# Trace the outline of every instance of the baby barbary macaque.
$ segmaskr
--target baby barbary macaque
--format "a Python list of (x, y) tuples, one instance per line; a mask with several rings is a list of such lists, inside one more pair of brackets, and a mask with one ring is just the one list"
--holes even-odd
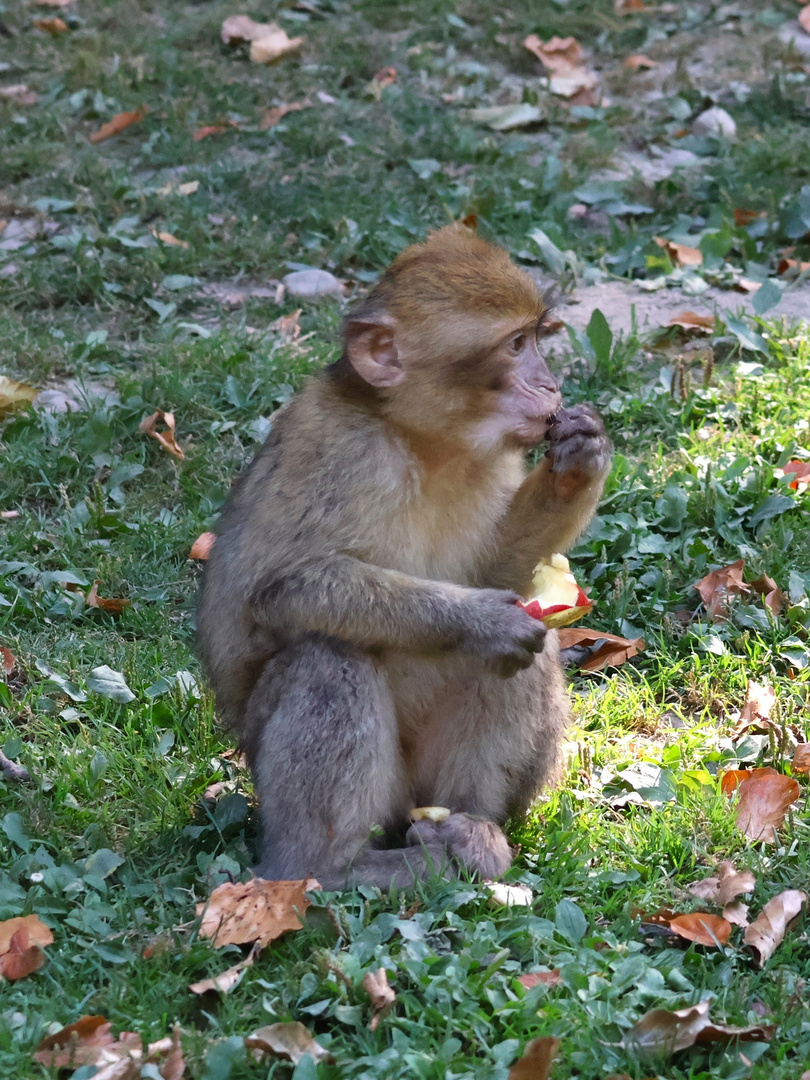
[[(506, 871), (512, 856), (501, 826), (509, 816), (523, 813), (544, 784), (555, 778), (568, 709), (556, 635), (518, 606), (539, 560), (569, 547), (593, 516), (610, 464), (611, 446), (599, 416), (586, 404), (562, 410), (558, 386), (537, 346), (547, 307), (534, 282), (503, 251), (456, 224), (403, 251), (367, 298), (346, 317), (341, 357), (315, 376), (276, 418), (266, 444), (232, 490), (207, 567), (197, 620), (203, 656), (222, 716), (239, 737), (251, 767), (264, 827), (259, 875), (272, 880), (315, 876), (326, 889), (364, 881), (386, 888), (461, 866), (488, 879)], [(435, 804), (453, 811), (444, 821), (409, 822), (410, 809)], [(547, 453), (527, 476), (524, 452), (547, 439)]]

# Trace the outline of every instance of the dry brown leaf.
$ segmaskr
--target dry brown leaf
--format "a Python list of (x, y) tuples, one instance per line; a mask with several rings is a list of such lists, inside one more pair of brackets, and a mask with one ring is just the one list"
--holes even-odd
[(658, 66), (658, 63), (647, 56), (643, 54), (631, 54), (623, 60), (621, 65), (633, 71), (646, 70), (652, 69)]
[(250, 60), (256, 63), (269, 64), (274, 63), (287, 54), (298, 51), (304, 43), (304, 37), (290, 38), (285, 30), (276, 24), (272, 23), (267, 26), (267, 32), (260, 37), (252, 39), (250, 45)]
[(691, 311), (685, 311), (671, 317), (668, 321), (667, 325), (676, 326), (691, 331), (709, 332), (714, 328), (715, 320), (713, 316), (701, 315)]
[(749, 584), (753, 592), (763, 597), (763, 601), (775, 616), (779, 614), (784, 606), (785, 602), (785, 596), (783, 592), (777, 585), (773, 578), (766, 574), (759, 575), (761, 576)]
[(615, 634), (579, 627), (567, 627), (557, 631), (559, 638), (560, 648), (567, 648), (576, 645), (594, 646), (597, 642), (602, 642), (597, 649), (579, 665), (581, 671), (598, 671), (608, 666), (619, 666), (644, 649), (645, 645), (643, 638), (627, 639)]
[(176, 193), (182, 196), (187, 196), (195, 193), (199, 189), (200, 183), (199, 179), (191, 181), (185, 182), (177, 186)]
[(744, 293), (756, 293), (762, 286), (762, 282), (755, 281), (744, 278), (739, 278), (733, 286), (736, 291)]
[[(738, 738), (749, 729), (759, 727), (765, 729), (772, 728), (774, 724), (770, 720), (770, 714), (775, 704), (776, 699), (774, 690), (768, 682), (758, 683), (750, 680), (747, 687), (745, 701), (737, 718), (731, 734), (731, 738)], [(761, 583), (761, 579), (752, 584), (752, 588)]]
[(216, 991), (225, 995), (232, 991), (241, 981), (246, 970), (253, 965), (258, 950), (255, 946), (244, 960), (215, 976), (192, 984), (188, 987), (191, 993), (199, 995), (209, 992)]
[(390, 1010), (396, 1001), (396, 994), (389, 984), (386, 969), (382, 967), (374, 971), (369, 971), (363, 976), (362, 984), (369, 996), (374, 1009), (374, 1013), (368, 1025), (370, 1031), (375, 1031), (380, 1021)]
[(193, 543), (188, 556), (190, 559), (203, 560), (207, 560), (216, 540), (216, 534), (212, 532), (204, 532)]
[(7, 950), (0, 958), (0, 977), (11, 981), (23, 978), (40, 969), (45, 964), (45, 955), (42, 949), (36, 944), (31, 944), (27, 928), (23, 925), (11, 937)]
[(389, 66), (380, 69), (365, 87), (365, 93), (369, 95), (379, 102), (382, 98), (382, 91), (397, 81), (397, 70), (393, 67)]
[(245, 15), (233, 15), (224, 20), (221, 27), (221, 38), (224, 44), (235, 45), (252, 42), (268, 35), (275, 28), (276, 24), (259, 23)]
[(307, 99), (297, 102), (287, 103), (277, 106), (263, 109), (258, 125), (259, 130), (263, 131), (275, 126), (289, 113), (298, 111), (312, 107), (312, 102)]
[(255, 878), (246, 883), (225, 883), (216, 888), (208, 900), (197, 905), (196, 914), (201, 917), (200, 936), (211, 938), (215, 946), (256, 942), (261, 948), (285, 932), (302, 929), (304, 912), (311, 905), (304, 893), (320, 887), (316, 880), (272, 881)]
[(33, 18), (32, 25), (36, 28), (48, 34), (53, 37), (58, 37), (69, 32), (69, 28), (67, 24), (64, 20), (58, 17), (51, 17), (47, 18)]
[[(139, 426), (139, 431), (154, 438), (171, 454), (181, 460), (185, 459), (185, 453), (176, 441), (175, 432), (176, 424), (173, 412), (157, 410), (153, 414), (143, 419)], [(164, 431), (158, 431), (156, 425), (161, 422), (165, 425)]]
[(122, 1032), (116, 1040), (111, 1033), (111, 1024), (101, 1015), (83, 1017), (78, 1021), (43, 1039), (33, 1057), (38, 1063), (55, 1070), (90, 1065), (105, 1066), (132, 1057), (135, 1052), (141, 1057), (143, 1048), (141, 1035), (130, 1032)]
[(639, 1052), (645, 1056), (669, 1055), (697, 1044), (716, 1043), (727, 1043), (734, 1040), (745, 1041), (769, 1041), (775, 1032), (776, 1025), (758, 1025), (742, 1028), (713, 1024), (709, 1017), (710, 1001), (703, 1001), (697, 1005), (674, 1011), (658, 1008), (647, 1012), (622, 1040), (622, 1044)]
[(187, 241), (181, 240), (169, 232), (157, 230), (156, 228), (149, 228), (149, 232), (164, 245), (169, 246), (179, 247), (183, 249), (189, 249), (190, 245)]
[(782, 471), (784, 475), (790, 475), (795, 478), (789, 482), (789, 487), (797, 491), (800, 487), (807, 487), (810, 483), (810, 462), (797, 460), (787, 462), (783, 467)]
[(799, 273), (804, 273), (810, 270), (810, 261), (800, 261), (790, 258), (784, 258), (778, 263), (777, 272), (780, 275), (784, 275), (789, 271), (793, 271)]
[(810, 34), (810, 4), (803, 6), (798, 15), (798, 22), (805, 31)]
[(756, 878), (750, 870), (736, 871), (731, 860), (723, 860), (718, 866), (716, 875), (708, 877), (689, 886), (689, 891), (699, 898), (714, 902), (721, 906), (729, 904), (739, 896), (753, 891), (756, 885)]
[(26, 405), (35, 399), (39, 391), (32, 387), (4, 375), (0, 375), (0, 414)]
[(508, 1074), (508, 1080), (548, 1080), (552, 1065), (561, 1044), (561, 1040), (554, 1037), (542, 1037), (531, 1040), (526, 1046), (523, 1056), (512, 1065)]
[(724, 918), (733, 925), (737, 925), (744, 928), (748, 926), (750, 921), (748, 917), (749, 909), (748, 905), (739, 900), (733, 902), (725, 905), (722, 912)]
[(760, 212), (755, 210), (744, 208), (734, 208), (734, 217), (735, 225), (739, 227), (744, 227), (764, 215)]
[(282, 340), (288, 343), (296, 340), (300, 336), (301, 330), (299, 320), (302, 313), (302, 309), (298, 309), (281, 317), (271, 324), (270, 328), (280, 334)]
[[(524, 47), (540, 60), (549, 75), (549, 87), (552, 93), (569, 99), (576, 98), (576, 104), (587, 104), (586, 100), (580, 100), (579, 95), (591, 95), (599, 80), (597, 74), (587, 68), (581, 46), (574, 37), (560, 38), (555, 36), (545, 43), (537, 34), (531, 34), (523, 42)], [(595, 96), (592, 103), (596, 103)]]
[(100, 580), (95, 580), (85, 597), (85, 602), (87, 606), (100, 609), (112, 614), (120, 614), (127, 607), (131, 605), (131, 601), (123, 598), (101, 598), (98, 594), (98, 586), (104, 583)]
[(743, 579), (744, 560), (741, 559), (732, 564), (712, 571), (693, 586), (699, 592), (710, 618), (714, 621), (725, 620), (728, 610), (728, 602), (731, 597), (748, 593), (750, 589)]
[(142, 121), (149, 111), (149, 106), (143, 105), (131, 111), (119, 113), (90, 136), (90, 142), (96, 144), (106, 140), (118, 134), (133, 124)]
[(518, 981), (528, 990), (539, 984), (549, 987), (554, 987), (562, 984), (562, 977), (558, 968), (551, 971), (543, 972), (527, 973), (518, 977)]
[(669, 921), (669, 928), (684, 939), (709, 947), (715, 947), (728, 943), (732, 928), (730, 923), (720, 916), (703, 912), (694, 913), (678, 915)]
[(665, 251), (675, 266), (684, 267), (693, 267), (701, 265), (703, 261), (703, 256), (699, 249), (678, 243), (666, 238), (655, 236), (652, 240)]
[(643, 0), (614, 0), (614, 13), (620, 15), (626, 15), (638, 13), (646, 10), (646, 6)]
[[(793, 774), (810, 775), (810, 743), (799, 743), (795, 749), (791, 766)], [(0, 650), (0, 652), (6, 652), (9, 650)], [(14, 658), (12, 656), (12, 668)], [(5, 673), (10, 674), (10, 670)]]
[(5, 510), (0, 512), (0, 520), (14, 520), (18, 519), (21, 515), (18, 510)]
[(168, 1047), (165, 1046), (167, 1040), (161, 1040), (148, 1046), (147, 1053), (147, 1060), (166, 1055), (160, 1063), (159, 1070), (163, 1080), (183, 1080), (185, 1073), (185, 1062), (182, 1049), (180, 1028), (175, 1025)]
[(739, 796), (736, 811), (736, 824), (748, 838), (772, 843), (777, 841), (775, 831), (783, 824), (788, 808), (800, 796), (800, 788), (797, 781), (777, 772), (771, 768), (754, 769), (739, 785)]
[(4, 646), (0, 646), (0, 670), (6, 679), (13, 673), (17, 662), (15, 657), (11, 650)]
[(783, 940), (789, 925), (801, 912), (808, 899), (806, 892), (798, 890), (788, 890), (779, 894), (765, 904), (761, 912), (746, 929), (743, 940), (755, 953), (760, 967), (763, 966)]
[(288, 1058), (293, 1064), (297, 1064), (306, 1055), (310, 1056), (316, 1065), (322, 1061), (333, 1061), (332, 1054), (319, 1044), (306, 1026), (298, 1021), (276, 1023), (264, 1026), (245, 1037), (245, 1045), (250, 1049), (258, 1052), (258, 1059), (270, 1053)]
[(36, 945), (42, 948), (53, 943), (53, 934), (49, 927), (35, 915), (16, 917), (0, 922), (0, 957), (9, 952), (11, 940), (18, 931), (22, 929), (26, 931), (29, 945)]
[(232, 125), (226, 124), (213, 124), (204, 126), (196, 130), (193, 135), (193, 140), (196, 142), (211, 136), (226, 133)]

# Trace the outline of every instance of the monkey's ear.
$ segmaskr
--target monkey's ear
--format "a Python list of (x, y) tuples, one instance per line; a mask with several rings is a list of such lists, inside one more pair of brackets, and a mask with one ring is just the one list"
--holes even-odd
[(360, 377), (371, 386), (383, 389), (398, 385), (404, 377), (405, 371), (396, 342), (396, 322), (390, 315), (380, 314), (373, 317), (348, 318), (344, 332), (346, 351), (351, 365)]

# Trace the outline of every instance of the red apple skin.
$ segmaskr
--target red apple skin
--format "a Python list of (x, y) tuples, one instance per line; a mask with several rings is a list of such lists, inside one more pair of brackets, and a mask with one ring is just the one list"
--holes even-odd
[(564, 605), (551, 605), (547, 607), (543, 607), (539, 600), (533, 599), (521, 604), (525, 611), (533, 618), (544, 621), (549, 628), (558, 628), (570, 625), (588, 614), (592, 608), (592, 604), (580, 586), (578, 593), (576, 603), (570, 606)]

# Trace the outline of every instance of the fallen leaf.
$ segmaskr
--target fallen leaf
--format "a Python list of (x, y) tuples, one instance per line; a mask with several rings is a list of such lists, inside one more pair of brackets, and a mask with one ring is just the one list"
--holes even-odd
[[(175, 432), (176, 423), (173, 412), (158, 410), (143, 419), (139, 426), (139, 431), (154, 438), (171, 454), (181, 460), (185, 459), (185, 454), (181, 447), (176, 443)], [(164, 431), (157, 431), (157, 425), (161, 421), (165, 426)]]
[(183, 249), (189, 249), (190, 245), (187, 241), (181, 240), (170, 233), (165, 231), (160, 231), (154, 228), (150, 228), (149, 232), (164, 245), (169, 246), (179, 247)]
[(544, 116), (543, 110), (538, 106), (523, 102), (514, 104), (490, 106), (470, 110), (468, 114), (470, 121), (485, 124), (493, 130), (500, 131), (506, 131), (535, 124), (543, 120)]
[(35, 399), (39, 391), (32, 387), (4, 375), (0, 375), (0, 414), (28, 404)]
[(741, 895), (753, 892), (756, 885), (756, 878), (750, 870), (736, 871), (731, 860), (723, 860), (718, 866), (716, 875), (708, 877), (689, 886), (689, 891), (699, 898), (714, 902), (720, 906), (724, 906), (729, 904)]
[(96, 144), (106, 140), (118, 134), (133, 124), (142, 121), (150, 110), (145, 104), (131, 111), (119, 113), (90, 136), (90, 142)]
[[(549, 87), (552, 93), (567, 98), (577, 98), (577, 104), (596, 104), (596, 99), (591, 93), (598, 84), (598, 76), (587, 68), (581, 47), (574, 37), (561, 38), (554, 36), (546, 43), (535, 34), (531, 34), (523, 42), (524, 47), (539, 59), (549, 74)], [(579, 95), (583, 94), (592, 96), (592, 101), (580, 100)]]
[(13, 520), (17, 519), (21, 516), (19, 510), (6, 510), (4, 511), (0, 511), (0, 519), (5, 520)]
[(763, 283), (744, 278), (739, 278), (734, 285), (734, 290), (745, 293), (755, 293), (761, 288)]
[(655, 236), (653, 241), (666, 252), (674, 265), (681, 267), (693, 267), (700, 266), (704, 260), (700, 249), (677, 243), (667, 238)]
[(626, 15), (638, 13), (646, 10), (646, 6), (643, 0), (614, 0), (614, 12), (619, 15)]
[(31, 944), (28, 929), (22, 925), (11, 937), (7, 950), (0, 958), (0, 976), (10, 981), (21, 979), (40, 969), (45, 964), (45, 954), (38, 944)]
[(739, 227), (744, 227), (752, 222), (761, 216), (761, 212), (750, 209), (742, 208), (734, 208), (734, 224)]
[(744, 928), (748, 926), (750, 921), (748, 917), (749, 909), (748, 905), (739, 900), (737, 900), (732, 903), (726, 904), (723, 908), (722, 912), (723, 918), (733, 925), (737, 925)]
[(22, 929), (26, 932), (29, 945), (44, 947), (53, 943), (53, 934), (49, 927), (39, 919), (37, 915), (32, 914), (25, 916), (19, 916), (0, 922), (0, 958), (9, 951), (12, 938)]
[(193, 141), (198, 141), (214, 135), (222, 134), (228, 131), (231, 125), (225, 124), (216, 124), (204, 126), (195, 131), (193, 137)]
[(576, 645), (590, 646), (599, 645), (594, 652), (578, 665), (582, 671), (598, 671), (608, 666), (619, 666), (634, 656), (646, 647), (643, 638), (629, 639), (602, 631), (576, 627), (568, 627), (557, 631), (561, 650)]
[(203, 560), (207, 560), (209, 556), (216, 539), (216, 534), (212, 532), (204, 532), (193, 543), (188, 556), (190, 559)]
[(16, 664), (16, 658), (10, 649), (0, 645), (0, 669), (6, 679), (14, 672)]
[(561, 1039), (554, 1037), (542, 1037), (531, 1040), (526, 1046), (523, 1056), (512, 1065), (508, 1074), (508, 1080), (547, 1080), (554, 1060), (561, 1044)]
[(269, 25), (268, 33), (257, 39), (252, 40), (250, 46), (250, 60), (256, 63), (269, 64), (274, 63), (286, 55), (299, 50), (305, 41), (304, 37), (290, 38), (284, 29), (274, 23)]
[(68, 24), (58, 17), (51, 17), (47, 18), (33, 18), (32, 25), (36, 28), (48, 34), (53, 37), (58, 37), (69, 32)]
[(539, 984), (549, 987), (555, 987), (562, 984), (563, 980), (559, 969), (555, 969), (551, 971), (543, 972), (527, 973), (518, 977), (518, 981), (528, 990)]
[(798, 21), (802, 28), (810, 35), (810, 3), (801, 9), (798, 15)]
[(753, 770), (739, 785), (739, 796), (736, 811), (736, 822), (741, 831), (752, 840), (760, 840), (771, 843), (776, 842), (775, 830), (783, 824), (788, 808), (800, 795), (800, 788), (797, 781), (769, 767)]
[(720, 916), (703, 912), (695, 912), (688, 914), (678, 915), (670, 920), (668, 927), (684, 939), (709, 947), (715, 947), (728, 943), (732, 928), (730, 923)]
[(790, 271), (795, 271), (800, 274), (810, 271), (810, 261), (800, 261), (789, 258), (784, 258), (778, 263), (777, 272), (779, 275), (783, 275)]
[(372, 96), (377, 102), (381, 100), (383, 90), (392, 85), (397, 79), (397, 72), (395, 68), (388, 66), (377, 71), (371, 81), (365, 86), (365, 94)]
[[(801, 743), (796, 746), (791, 766), (792, 772), (802, 775), (810, 775), (810, 743)], [(8, 652), (8, 650), (0, 650), (0, 652)], [(14, 659), (12, 656), (12, 668)], [(7, 669), (6, 674), (11, 673)]]
[(380, 1020), (390, 1011), (396, 1001), (396, 994), (389, 984), (386, 969), (382, 967), (376, 970), (367, 972), (363, 977), (362, 984), (369, 996), (374, 1009), (374, 1013), (368, 1025), (370, 1031), (376, 1030)]
[(212, 991), (216, 991), (225, 995), (235, 988), (241, 981), (246, 970), (253, 965), (258, 950), (255, 946), (245, 959), (215, 976), (192, 984), (188, 987), (191, 993), (199, 995)]
[(0, 87), (0, 99), (9, 100), (15, 104), (21, 106), (29, 106), (37, 103), (39, 99), (39, 95), (34, 91), (29, 89), (26, 84), (13, 84), (4, 87)]
[(231, 943), (240, 944), (257, 942), (261, 948), (285, 932), (301, 930), (303, 917), (310, 904), (304, 893), (321, 887), (314, 879), (287, 881), (271, 881), (255, 878), (246, 883), (225, 883), (216, 888), (208, 900), (197, 905), (196, 914), (201, 917), (200, 936), (212, 939), (212, 943), (218, 947)]
[(131, 605), (131, 601), (123, 598), (111, 598), (107, 599), (99, 597), (98, 592), (98, 586), (104, 583), (100, 580), (95, 580), (85, 597), (85, 603), (90, 607), (100, 609), (113, 614), (120, 614), (127, 607)]
[(302, 309), (298, 309), (290, 313), (281, 317), (271, 324), (270, 329), (280, 334), (283, 341), (290, 343), (294, 341), (300, 336), (301, 330), (299, 320), (302, 313)]
[(697, 1044), (716, 1043), (727, 1043), (734, 1040), (768, 1042), (776, 1031), (776, 1025), (756, 1025), (744, 1028), (713, 1024), (709, 1017), (710, 1002), (706, 1000), (692, 1007), (672, 1011), (658, 1007), (646, 1013), (622, 1040), (622, 1045), (640, 1052), (647, 1058), (662, 1054), (669, 1055)]
[(798, 490), (800, 487), (805, 488), (810, 484), (810, 462), (795, 460), (786, 463), (782, 469), (783, 475), (791, 475), (795, 477), (789, 484), (790, 489)]
[(223, 22), (221, 28), (221, 38), (224, 44), (235, 45), (252, 42), (270, 34), (277, 24), (258, 23), (247, 15), (234, 15), (226, 18)]
[(194, 180), (192, 181), (184, 182), (177, 186), (176, 193), (182, 196), (187, 196), (196, 193), (200, 185), (200, 180)]
[(263, 109), (258, 125), (259, 130), (263, 131), (275, 126), (289, 113), (312, 107), (312, 102), (306, 99), (301, 101), (283, 104), (278, 106)]
[(321, 1061), (333, 1061), (332, 1054), (319, 1044), (306, 1026), (298, 1021), (276, 1023), (259, 1028), (244, 1039), (246, 1047), (259, 1052), (259, 1059), (268, 1054), (274, 1054), (288, 1058), (295, 1066), (308, 1054), (316, 1065)]
[(755, 952), (760, 968), (763, 966), (783, 940), (789, 924), (799, 915), (808, 898), (805, 892), (798, 890), (788, 890), (779, 894), (765, 904), (761, 912), (746, 929), (743, 941)]
[[(758, 683), (752, 680), (748, 682), (745, 701), (736, 721), (732, 734), (732, 738), (738, 738), (750, 728), (758, 726), (768, 728), (773, 726), (769, 719), (776, 700), (775, 692), (768, 682)], [(763, 579), (761, 578), (750, 587), (755, 588)], [(771, 579), (767, 579), (773, 586), (773, 591), (778, 591)]]
[[(117, 1039), (111, 1035), (111, 1023), (107, 1022), (104, 1016), (96, 1015), (83, 1017), (78, 1021), (43, 1039), (33, 1056), (36, 1062), (54, 1070), (78, 1067), (84, 1065), (105, 1066), (132, 1057), (135, 1052), (141, 1057), (143, 1047), (141, 1035), (130, 1032), (122, 1032)], [(124, 1077), (129, 1080), (129, 1075), (125, 1073)]]
[(147, 1060), (165, 1055), (164, 1059), (160, 1063), (160, 1074), (163, 1080), (183, 1080), (185, 1073), (185, 1063), (182, 1048), (180, 1028), (175, 1026), (167, 1049), (164, 1050), (166, 1040), (161, 1040), (148, 1046), (147, 1051)]
[(633, 71), (644, 70), (648, 70), (658, 66), (658, 62), (655, 61), (643, 54), (632, 54), (625, 58), (621, 65)]
[(748, 593), (750, 589), (743, 579), (744, 560), (741, 559), (734, 563), (712, 571), (693, 586), (700, 594), (711, 621), (721, 621), (726, 619), (728, 611), (728, 602), (731, 597)]
[(783, 592), (777, 585), (773, 578), (766, 574), (759, 575), (761, 576), (749, 584), (753, 592), (763, 597), (763, 601), (775, 616), (779, 614), (784, 606), (785, 602), (785, 596)]
[(671, 317), (666, 325), (677, 326), (686, 330), (696, 330), (701, 332), (714, 330), (715, 320), (713, 316), (701, 315), (691, 311), (685, 311)]

